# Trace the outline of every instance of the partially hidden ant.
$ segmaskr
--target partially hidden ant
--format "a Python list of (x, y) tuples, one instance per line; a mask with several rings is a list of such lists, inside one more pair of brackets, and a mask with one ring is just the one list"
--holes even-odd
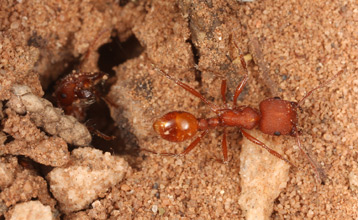
[[(200, 93), (195, 89), (173, 77), (159, 68), (154, 68), (160, 73), (184, 89), (200, 99), (217, 115), (210, 118), (196, 118), (193, 114), (183, 111), (172, 111), (162, 116), (153, 123), (154, 130), (164, 139), (173, 142), (181, 142), (189, 139), (196, 135), (200, 130), (201, 132), (189, 146), (181, 154), (165, 153), (159, 153), (162, 155), (167, 155), (176, 156), (188, 154), (200, 141), (208, 132), (209, 130), (218, 127), (223, 127), (222, 152), (223, 152), (224, 162), (228, 162), (227, 137), (226, 127), (237, 127), (240, 131), (247, 139), (268, 151), (269, 153), (295, 167), (291, 162), (259, 140), (249, 134), (246, 130), (250, 130), (258, 126), (259, 130), (265, 134), (278, 136), (283, 135), (288, 135), (296, 137), (297, 143), (300, 150), (309, 161), (316, 174), (317, 181), (322, 182), (325, 176), (324, 172), (306, 152), (301, 144), (299, 137), (297, 111), (300, 107), (305, 99), (310, 96), (312, 92), (327, 85), (341, 74), (343, 70), (334, 75), (332, 78), (310, 91), (298, 102), (283, 100), (278, 97), (268, 98), (260, 102), (258, 110), (248, 106), (237, 106), (237, 100), (248, 80), (248, 72), (246, 64), (242, 54), (240, 54), (241, 65), (245, 71), (245, 75), (242, 81), (237, 87), (233, 96), (233, 103), (231, 107), (227, 106), (225, 95), (226, 93), (226, 80), (222, 80), (221, 89), (222, 100), (224, 105), (220, 107), (209, 101)], [(145, 150), (154, 153), (153, 151)]]
[[(56, 83), (54, 94), (53, 94), (56, 100), (57, 106), (64, 110), (65, 114), (73, 116), (82, 122), (86, 119), (86, 112), (89, 106), (97, 101), (103, 97), (102, 89), (105, 83), (109, 77), (107, 73), (101, 72), (84, 72), (81, 70), (84, 62), (89, 56), (92, 51), (96, 41), (105, 33), (109, 30), (105, 30), (99, 33), (91, 47), (89, 48), (80, 65), (78, 70), (74, 70), (69, 74)], [(91, 131), (100, 137), (107, 140), (111, 140), (115, 137), (110, 137), (102, 133), (95, 129), (91, 126), (87, 126)]]
[(59, 81), (56, 87), (54, 94), (58, 106), (62, 108), (67, 115), (72, 115), (80, 121), (84, 121), (86, 117), (86, 111), (89, 106), (97, 101), (101, 97), (101, 93), (99, 87), (103, 85), (108, 78), (108, 74), (101, 72), (88, 72), (74, 71)]

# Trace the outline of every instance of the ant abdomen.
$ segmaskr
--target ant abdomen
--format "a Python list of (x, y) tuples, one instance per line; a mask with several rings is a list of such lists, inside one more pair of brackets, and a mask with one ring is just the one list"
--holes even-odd
[(181, 142), (192, 138), (196, 134), (199, 129), (199, 123), (195, 116), (187, 112), (179, 111), (174, 111), (168, 113), (164, 115), (153, 123), (153, 127), (156, 132), (164, 139), (173, 142)]
[(297, 104), (290, 101), (283, 100), (275, 98), (270, 98), (262, 101), (259, 106), (261, 114), (261, 119), (259, 125), (259, 130), (266, 134), (279, 136), (280, 135), (290, 135), (295, 136), (296, 128), (298, 121), (296, 107), (297, 109)]

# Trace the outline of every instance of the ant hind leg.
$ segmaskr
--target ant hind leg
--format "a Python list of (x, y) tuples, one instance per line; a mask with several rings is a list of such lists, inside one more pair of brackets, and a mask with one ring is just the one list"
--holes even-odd
[(262, 142), (257, 139), (249, 134), (245, 131), (242, 129), (240, 129), (240, 130), (245, 137), (249, 140), (255, 144), (256, 144), (264, 148), (265, 149), (271, 154), (276, 157), (284, 161), (294, 167), (296, 167), (295, 165), (291, 163), (288, 159), (285, 158), (280, 154), (276, 151), (270, 148)]
[(191, 143), (184, 151), (178, 154), (165, 152), (161, 152), (159, 153), (148, 149), (142, 148), (141, 147), (140, 151), (143, 151), (159, 155), (164, 156), (183, 156), (187, 154), (192, 150), (194, 149), (204, 136), (208, 133), (208, 129), (206, 129), (192, 142)]
[(224, 160), (223, 162), (226, 163), (228, 163), (228, 156), (227, 141), (227, 133), (225, 128), (224, 130), (222, 142), (222, 149)]
[(204, 130), (190, 145), (181, 153), (177, 155), (185, 155), (187, 154), (197, 146), (197, 144), (201, 141), (202, 137), (203, 137), (208, 133), (208, 129)]

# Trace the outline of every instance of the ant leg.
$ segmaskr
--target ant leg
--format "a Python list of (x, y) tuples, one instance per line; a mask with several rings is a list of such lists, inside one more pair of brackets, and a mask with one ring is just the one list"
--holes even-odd
[(226, 100), (226, 96), (227, 84), (226, 79), (223, 79), (221, 85), (221, 90), (222, 100), (226, 108), (227, 105)]
[(159, 155), (164, 156), (175, 156), (178, 154), (163, 152), (159, 153), (155, 151), (150, 150), (145, 148), (141, 148), (138, 150), (148, 152), (150, 153)]
[[(226, 98), (227, 85), (227, 81), (226, 79), (222, 79), (221, 88), (221, 93), (223, 102), (225, 106), (226, 107), (227, 107)], [(215, 73), (216, 75), (220, 75), (220, 73), (216, 72), (217, 71), (206, 69), (202, 69), (204, 68), (199, 69), (198, 65), (194, 65), (196, 66), (194, 68), (200, 71), (206, 71)]]
[(265, 145), (265, 144), (249, 134), (245, 131), (242, 129), (240, 129), (240, 130), (245, 137), (252, 142), (262, 147), (268, 151), (269, 153), (278, 158), (284, 161), (294, 167), (296, 167), (295, 165), (290, 162), (290, 161), (285, 158), (280, 154), (274, 150)]
[(96, 129), (92, 126), (90, 125), (88, 125), (86, 126), (91, 133), (96, 135), (101, 138), (107, 141), (115, 140), (117, 138), (114, 136), (109, 136), (103, 133)]
[(197, 145), (200, 141), (202, 137), (203, 137), (208, 133), (208, 129), (204, 130), (189, 146), (181, 153), (178, 155), (184, 155), (188, 154), (191, 150), (193, 150), (196, 145), (197, 147)]
[(228, 157), (227, 142), (227, 135), (225, 127), (224, 130), (222, 142), (222, 149), (224, 160), (220, 159), (216, 157), (215, 157), (217, 162), (227, 164), (228, 162)]
[(316, 180), (320, 183), (324, 182), (324, 180), (326, 176), (322, 168), (317, 165), (316, 163), (304, 149), (300, 141), (298, 132), (296, 130), (296, 138), (298, 145), (298, 146), (300, 150), (305, 156), (309, 161), (316, 174)]
[(243, 88), (244, 88), (246, 84), (248, 79), (248, 75), (246, 74), (244, 77), (244, 78), (241, 82), (237, 87), (235, 90), (234, 96), (233, 99), (233, 106), (234, 108), (237, 104), (237, 99), (240, 94), (243, 90)]
[(139, 150), (149, 152), (155, 154), (157, 154), (163, 156), (180, 156), (188, 154), (200, 141), (202, 137), (203, 137), (208, 133), (208, 129), (206, 129), (187, 147), (184, 151), (179, 154), (177, 154), (165, 152), (158, 153), (154, 151), (148, 149), (142, 148)]
[(237, 87), (234, 94), (233, 103), (234, 108), (237, 104), (237, 99), (240, 94), (242, 91), (247, 82), (248, 78), (248, 71), (245, 59), (244, 60), (244, 55), (243, 55), (241, 50), (236, 43), (235, 41), (234, 43), (235, 47), (239, 50), (239, 55), (240, 61), (242, 66), (245, 71), (245, 75), (243, 80), (242, 81)]
[(101, 97), (102, 100), (109, 106), (111, 106), (115, 108), (119, 108), (119, 107), (116, 103), (112, 102), (114, 101), (112, 100), (107, 96), (105, 97)]
[(200, 99), (206, 104), (207, 104), (214, 113), (218, 114), (219, 107), (213, 103), (212, 103), (205, 98), (202, 94), (193, 88), (177, 79), (171, 76), (162, 70), (152, 64), (155, 69), (163, 75), (184, 89)]
[(224, 132), (222, 142), (222, 148), (224, 160), (223, 162), (226, 163), (228, 162), (228, 157), (227, 142), (227, 136), (226, 129), (224, 129)]
[(101, 36), (105, 33), (109, 31), (109, 29), (105, 29), (101, 31), (96, 37), (90, 46), (90, 47), (87, 51), (80, 64), (78, 70), (81, 71), (85, 60), (87, 60), (89, 56), (92, 52), (96, 43)]
[(96, 129), (95, 129), (91, 131), (99, 137), (107, 141), (115, 140), (117, 138), (114, 136), (109, 136), (103, 133)]
[(239, 57), (242, 65), (247, 75), (248, 70), (247, 69), (246, 60), (245, 62), (244, 56), (241, 50), (236, 43), (235, 41), (234, 44), (237, 49), (238, 49), (239, 53)]

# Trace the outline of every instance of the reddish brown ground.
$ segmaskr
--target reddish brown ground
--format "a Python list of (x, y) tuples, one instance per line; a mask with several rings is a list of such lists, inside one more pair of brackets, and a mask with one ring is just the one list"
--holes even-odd
[[(243, 73), (239, 63), (235, 61), (238, 55), (235, 43), (239, 46), (244, 54), (252, 54), (254, 61), (249, 63), (250, 80), (240, 99), (241, 104), (257, 107), (260, 101), (268, 97), (277, 96), (294, 101), (301, 99), (306, 92), (344, 69), (344, 74), (328, 86), (317, 91), (303, 104), (303, 110), (299, 115), (299, 123), (303, 133), (300, 139), (308, 151), (323, 167), (328, 177), (325, 185), (316, 185), (311, 167), (297, 148), (293, 137), (262, 137), (262, 141), (273, 147), (283, 145), (283, 152), (299, 169), (290, 169), (287, 185), (273, 203), (273, 213), (266, 218), (281, 219), (358, 219), (357, 177), (358, 173), (357, 159), (358, 83), (356, 71), (358, 64), (358, 4), (353, 1), (256, 1), (252, 3), (240, 3), (236, 1), (132, 1), (120, 7), (117, 1), (59, 1), (38, 2), (32, 1), (9, 1), (0, 3), (0, 99), (4, 105), (10, 96), (13, 84), (24, 84), (29, 86), (34, 94), (41, 96), (66, 68), (70, 68), (74, 59), (87, 51), (90, 45), (96, 48), (110, 39), (103, 39), (95, 45), (91, 44), (99, 33), (105, 29), (116, 30), (121, 43), (134, 35), (145, 49), (140, 56), (128, 60), (115, 68), (117, 81), (112, 87), (108, 96), (115, 105), (110, 105), (112, 116), (122, 133), (117, 136), (125, 141), (119, 146), (114, 148), (131, 150), (135, 145), (157, 151), (181, 152), (189, 143), (177, 144), (161, 140), (152, 129), (152, 122), (166, 112), (177, 110), (189, 111), (199, 117), (212, 117), (209, 109), (188, 93), (160, 75), (151, 63), (196, 88), (209, 99), (220, 104), (220, 84), (222, 78), (227, 78), (231, 93), (240, 80)], [(239, 203), (241, 188), (240, 166), (241, 136), (236, 129), (228, 129), (230, 163), (226, 165), (216, 162), (214, 157), (221, 157), (221, 130), (210, 132), (197, 148), (184, 158), (166, 157), (144, 153), (136, 156), (124, 155), (134, 169), (125, 179), (95, 201), (85, 210), (65, 217), (69, 219), (79, 218), (114, 219), (244, 219), (245, 213)], [(39, 172), (26, 174), (8, 155), (1, 155), (3, 161), (11, 161), (11, 168), (22, 175), (29, 175), (29, 187), (36, 185), (36, 193), (18, 200), (19, 189), (9, 194), (11, 203), (0, 202), (0, 216), (12, 209), (13, 203), (27, 201), (35, 197), (47, 205), (54, 205), (45, 191), (44, 196), (37, 195), (47, 189)], [(84, 70), (98, 70), (96, 63), (98, 56), (95, 52), (84, 64)], [(5, 111), (1, 111), (0, 118), (3, 124), (6, 119)], [(201, 71), (193, 70), (195, 62)], [(0, 189), (3, 194), (6, 187)]]

